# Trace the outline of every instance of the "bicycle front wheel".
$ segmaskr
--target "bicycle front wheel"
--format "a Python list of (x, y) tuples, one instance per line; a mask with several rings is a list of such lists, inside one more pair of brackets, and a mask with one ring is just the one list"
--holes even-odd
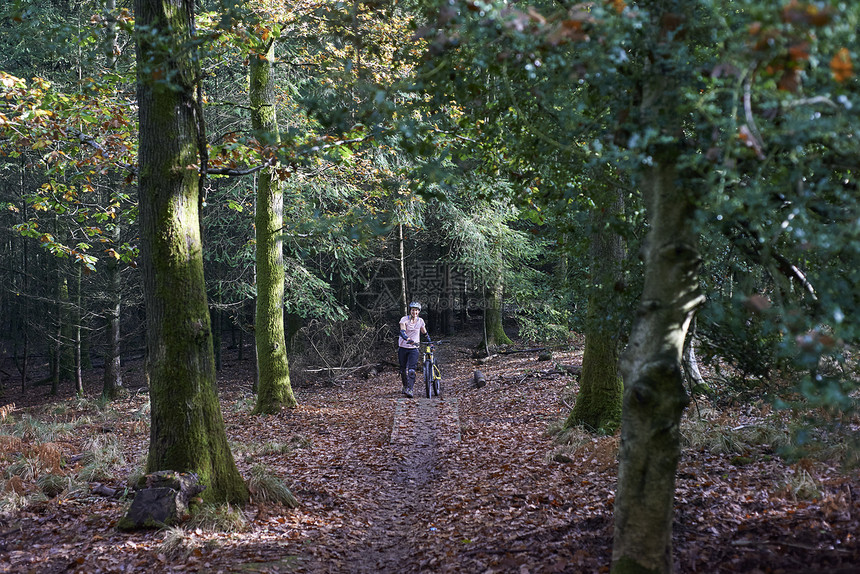
[(429, 360), (424, 363), (424, 376), (426, 395), (427, 398), (432, 398), (433, 391), (432, 376), (432, 365)]

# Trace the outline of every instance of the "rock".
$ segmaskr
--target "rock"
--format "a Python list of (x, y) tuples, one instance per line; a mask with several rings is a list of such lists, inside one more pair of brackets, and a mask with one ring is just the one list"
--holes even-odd
[(187, 515), (190, 501), (206, 488), (199, 484), (197, 474), (179, 473), (171, 471), (161, 471), (141, 477), (137, 486), (138, 490), (127, 513), (117, 524), (119, 530), (131, 530), (160, 528), (180, 523)]

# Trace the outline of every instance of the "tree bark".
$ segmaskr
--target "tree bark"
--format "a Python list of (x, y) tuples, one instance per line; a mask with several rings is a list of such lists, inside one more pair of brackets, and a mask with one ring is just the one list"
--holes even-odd
[[(291, 386), (284, 327), (284, 285), (285, 277), (282, 240), (283, 214), (283, 192), (273, 167), (260, 171), (257, 183), (255, 226), (256, 230), (256, 276), (257, 288), (255, 333), (258, 380), (257, 399), (254, 414), (271, 414), (297, 405)], [(250, 96), (252, 127), (262, 141), (280, 141), (276, 113), (272, 64), (274, 60), (274, 41), (265, 54), (252, 54), (250, 64)]]
[(487, 296), (484, 305), (485, 339), (480, 346), (487, 348), (507, 344), (511, 344), (511, 340), (506, 334), (503, 327), (503, 314), (504, 284), (501, 271), (487, 291)]
[(406, 274), (405, 251), (405, 240), (403, 230), (403, 224), (399, 222), (398, 227), (400, 277), (401, 283), (400, 287), (401, 291), (400, 295), (402, 300), (402, 308), (407, 316), (409, 312), (408, 307), (409, 302), (407, 299), (407, 287), (408, 279)]
[(621, 368), (624, 381), (624, 392), (619, 472), (615, 508), (615, 528), (612, 573), (641, 572), (672, 572), (672, 529), (675, 474), (680, 453), (679, 421), (689, 400), (684, 388), (681, 361), (686, 333), (695, 310), (703, 300), (698, 283), (699, 256), (692, 221), (693, 203), (688, 191), (677, 187), (677, 175), (672, 157), (663, 157), (644, 174), (643, 190), (650, 227), (645, 248), (645, 277), (642, 298), (627, 350), (622, 357)]
[(685, 5), (686, 14), (676, 14), (678, 6), (659, 0), (646, 3), (652, 19), (648, 45), (642, 47), (642, 54), (646, 56), (641, 104), (639, 110), (639, 129), (660, 134), (660, 138), (648, 150), (651, 162), (643, 162), (637, 177), (642, 190), (649, 227), (643, 252), (645, 266), (643, 292), (629, 342), (620, 363), (624, 384), (624, 393), (612, 563), (612, 574), (635, 572), (672, 573), (672, 531), (675, 478), (680, 452), (679, 422), (689, 400), (684, 388), (681, 362), (687, 331), (696, 309), (703, 301), (698, 278), (700, 259), (694, 227), (695, 189), (682, 187), (680, 182), (692, 180), (679, 171), (677, 160), (683, 145), (683, 115), (677, 112), (677, 99), (685, 66), (672, 67), (671, 57), (688, 53), (676, 45), (684, 35), (666, 35), (663, 26), (667, 21), (692, 20), (693, 5)]
[(601, 204), (609, 204), (608, 209), (599, 209), (591, 235), (590, 254), (591, 282), (586, 319), (586, 339), (578, 392), (575, 404), (565, 424), (566, 428), (581, 425), (592, 431), (613, 434), (620, 424), (622, 404), (623, 382), (618, 371), (620, 316), (620, 300), (614, 285), (620, 280), (624, 249), (622, 238), (609, 227), (610, 219), (623, 211), (623, 200), (618, 192), (597, 188), (595, 196)]
[(445, 244), (442, 266), (443, 282), (443, 291), (440, 297), (439, 303), (440, 309), (440, 333), (446, 336), (450, 336), (454, 334), (454, 303), (455, 299), (454, 284), (454, 275), (455, 271), (450, 261), (452, 257), (453, 244), (450, 241)]
[[(123, 383), (121, 371), (121, 298), (122, 286), (121, 269), (118, 261), (112, 257), (108, 261), (106, 267), (108, 286), (109, 305), (108, 309), (107, 344), (104, 367), (102, 396), (108, 399), (115, 399)], [(119, 248), (121, 227), (117, 217), (113, 225), (112, 233), (112, 243), (115, 249)]]
[(194, 6), (190, 0), (134, 0), (137, 41), (139, 124), (139, 198), (143, 287), (145, 301), (152, 423), (146, 473), (167, 470), (196, 473), (207, 487), (202, 497), (209, 501), (245, 503), (249, 494), (229, 449), (216, 386), (212, 338), (205, 287), (199, 217), (198, 162), (198, 128), (194, 87), (199, 71), (189, 51)]
[(74, 340), (73, 344), (74, 366), (74, 381), (76, 394), (82, 396), (84, 392), (82, 377), (82, 328), (81, 324), (83, 315), (82, 305), (83, 299), (81, 290), (82, 286), (82, 269), (81, 265), (76, 265), (75, 274), (75, 302), (73, 310), (73, 326)]
[[(106, 266), (108, 298), (107, 323), (107, 341), (104, 364), (102, 396), (107, 399), (114, 399), (122, 387), (121, 360), (121, 313), (122, 291), (121, 268), (117, 259), (109, 256)], [(105, 29), (105, 43), (104, 48), (107, 68), (115, 72), (119, 52), (118, 37), (115, 23), (109, 21)], [(121, 228), (120, 224), (121, 200), (118, 195), (110, 198), (114, 214), (113, 225), (110, 230), (112, 247), (118, 251), (121, 241)], [(111, 15), (116, 9), (116, 0), (105, 0), (105, 11)]]

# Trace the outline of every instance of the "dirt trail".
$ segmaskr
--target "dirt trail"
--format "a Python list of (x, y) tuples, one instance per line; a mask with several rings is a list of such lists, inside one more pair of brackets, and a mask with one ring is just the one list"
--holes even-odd
[(459, 424), (456, 398), (398, 399), (394, 419), (390, 445), (391, 467), (377, 474), (377, 514), (364, 539), (365, 546), (353, 547), (353, 552), (345, 560), (352, 572), (361, 573), (396, 572), (405, 570), (414, 558), (414, 547), (433, 535), (436, 529), (434, 524), (415, 518), (426, 515), (427, 507), (432, 507), (438, 483), (442, 478), (456, 472), (454, 452), (459, 440)]

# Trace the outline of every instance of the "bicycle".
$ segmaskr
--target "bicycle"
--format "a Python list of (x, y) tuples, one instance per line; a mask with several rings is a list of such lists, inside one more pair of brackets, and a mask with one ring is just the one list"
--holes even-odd
[(434, 355), (434, 344), (430, 343), (425, 345), (424, 352), (424, 370), (425, 392), (427, 398), (432, 398), (432, 396), (440, 396), (442, 388), (441, 374)]

